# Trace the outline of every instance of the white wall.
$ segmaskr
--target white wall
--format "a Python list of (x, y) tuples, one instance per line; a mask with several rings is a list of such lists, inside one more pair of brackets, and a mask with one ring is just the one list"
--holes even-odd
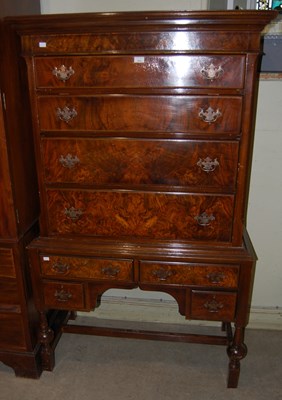
[[(282, 308), (282, 263), (280, 255), (280, 245), (282, 248), (282, 211), (280, 205), (282, 197), (281, 151), (282, 147), (282, 80), (272, 81), (260, 81), (255, 140), (248, 215), (248, 229), (259, 259), (257, 266), (252, 304), (254, 308)], [(207, 0), (176, 0), (172, 1), (158, 0), (105, 0), (101, 1), (87, 0), (41, 0), (42, 13), (63, 13), (97, 11), (149, 10), (192, 9), (206, 9)], [(116, 296), (125, 296), (149, 298), (169, 298), (163, 294), (134, 291), (129, 292), (113, 290), (106, 294)]]
[(85, 12), (119, 11), (164, 10), (186, 10), (201, 9), (206, 8), (207, 0), (41, 0), (41, 13), (62, 13)]
[(253, 161), (250, 189), (247, 226), (259, 259), (257, 265), (254, 289), (253, 304), (258, 306), (273, 307), (277, 306), (282, 307), (282, 264), (280, 252), (282, 248), (282, 211), (281, 207), (282, 191), (282, 109), (282, 79), (274, 81), (264, 80), (260, 81), (255, 135)]

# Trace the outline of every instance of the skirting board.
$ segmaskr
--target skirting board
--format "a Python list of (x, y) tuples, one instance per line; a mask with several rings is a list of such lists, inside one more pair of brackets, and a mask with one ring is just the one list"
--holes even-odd
[[(86, 313), (78, 313), (78, 315), (86, 317), (92, 317), (104, 319), (144, 322), (170, 323), (173, 324), (186, 324), (206, 326), (215, 326), (219, 323), (202, 321), (187, 321), (184, 317), (179, 314), (176, 302), (169, 300), (144, 299), (123, 297), (107, 296), (103, 296), (101, 304), (94, 312)], [(254, 307), (251, 308), (250, 317), (248, 328), (255, 329), (282, 330), (282, 308), (272, 308)]]

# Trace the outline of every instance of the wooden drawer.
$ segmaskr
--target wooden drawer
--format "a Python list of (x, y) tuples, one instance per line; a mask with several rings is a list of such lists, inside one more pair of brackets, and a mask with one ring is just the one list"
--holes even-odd
[(78, 130), (87, 131), (117, 131), (121, 134), (125, 132), (146, 132), (163, 133), (167, 132), (207, 134), (214, 134), (218, 133), (231, 135), (240, 133), (241, 124), (242, 97), (204, 96), (138, 96), (116, 95), (112, 96), (67, 97), (46, 96), (38, 97), (40, 129), (48, 131), (59, 130), (74, 131)]
[(47, 211), (43, 213), (49, 216), (49, 234), (67, 234), (104, 236), (113, 238), (136, 237), (166, 239), (201, 240), (227, 241), (231, 240), (233, 209), (234, 197), (230, 195), (190, 195), (182, 193), (171, 193), (108, 191), (95, 191), (53, 190), (49, 189), (47, 193)]
[(24, 327), (23, 323), (22, 316), (18, 314), (6, 313), (0, 313), (0, 349), (6, 350), (17, 349), (25, 349), (26, 347), (25, 340)]
[(75, 87), (85, 88), (86, 87), (121, 88), (186, 87), (243, 88), (244, 79), (244, 71), (245, 57), (232, 55), (146, 55), (113, 56), (92, 56), (39, 57), (35, 58), (35, 67), (36, 87), (41, 88), (64, 87), (68, 88)]
[(148, 261), (140, 261), (140, 279), (141, 283), (164, 284), (174, 284), (184, 286), (203, 286), (214, 287), (237, 288), (238, 282), (239, 266), (225, 265), (209, 265), (201, 264), (179, 263), (167, 263)]
[(19, 310), (19, 306), (20, 302), (16, 279), (12, 281), (5, 280), (7, 281), (0, 281), (0, 311), (12, 311)]
[(0, 277), (5, 277), (12, 278), (16, 277), (16, 274), (14, 261), (13, 250), (9, 248), (0, 248)]
[[(122, 31), (128, 21), (121, 21), (122, 30), (116, 33), (117, 21), (113, 21), (115, 32), (104, 32), (100, 30), (96, 33), (90, 33), (35, 35), (26, 35), (22, 37), (23, 50), (24, 54), (40, 54), (44, 55), (53, 54), (89, 54), (126, 53), (130, 52), (135, 53), (139, 53), (143, 51), (156, 52), (166, 50), (175, 52), (178, 51), (196, 50), (201, 52), (214, 50), (218, 52), (220, 44), (221, 51), (231, 49), (233, 52), (238, 51), (250, 50), (253, 45), (252, 40), (252, 35), (242, 35), (240, 31), (223, 32), (221, 29), (218, 33), (216, 29), (207, 33), (206, 28), (200, 32), (198, 25), (196, 30), (158, 32), (153, 30), (145, 32), (139, 29)], [(91, 24), (99, 28), (99, 21), (94, 21), (92, 17)], [(142, 19), (147, 19), (147, 14)], [(141, 21), (136, 21), (137, 25)]]
[(80, 278), (88, 280), (104, 280), (133, 282), (133, 260), (103, 259), (76, 257), (71, 257), (55, 256), (43, 255), (40, 257), (41, 261), (41, 272), (43, 276), (60, 278), (73, 279)]
[(44, 302), (45, 306), (52, 308), (69, 310), (81, 310), (85, 309), (85, 304), (84, 285), (79, 283), (52, 282), (44, 282), (43, 287)]
[(236, 181), (238, 156), (238, 142), (232, 141), (209, 141), (175, 140), (113, 139), (43, 138), (41, 148), (45, 174), (45, 182), (50, 183), (67, 183), (105, 185), (121, 185), (125, 186), (132, 185), (158, 185), (190, 186), (199, 188), (215, 188), (229, 190), (234, 190)]
[(189, 318), (194, 319), (215, 320), (227, 322), (230, 322), (234, 320), (236, 308), (236, 302), (237, 294), (235, 293), (209, 292), (203, 291), (192, 291), (191, 296), (191, 308)]

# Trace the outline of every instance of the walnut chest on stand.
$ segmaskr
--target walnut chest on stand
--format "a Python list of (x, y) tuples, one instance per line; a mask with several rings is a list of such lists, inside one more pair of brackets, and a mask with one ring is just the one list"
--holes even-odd
[(248, 321), (254, 272), (255, 256), (245, 228), (247, 198), (257, 93), (258, 68), (261, 49), (261, 31), (277, 13), (266, 11), (229, 11), (225, 12), (158, 12), (77, 14), (30, 17), (6, 21), (11, 33), (19, 44), (19, 50), (26, 64), (33, 121), (33, 128), (41, 207), (40, 236), (29, 245), (30, 267), (36, 306), (40, 314), (41, 355), (44, 369), (51, 370), (54, 366), (53, 333), (46, 318), (47, 310), (89, 311), (94, 309), (105, 291), (111, 288), (152, 290), (169, 293), (177, 302), (180, 314), (190, 320), (220, 321), (225, 332), (217, 336), (114, 329), (66, 324), (61, 329), (66, 332), (133, 337), (226, 345), (229, 358), (228, 387), (237, 387), (241, 360), (246, 356), (247, 348), (244, 342), (244, 331)]

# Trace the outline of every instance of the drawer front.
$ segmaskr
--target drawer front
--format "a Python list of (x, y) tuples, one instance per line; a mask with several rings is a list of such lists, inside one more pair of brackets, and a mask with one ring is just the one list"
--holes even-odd
[(95, 191), (51, 190), (47, 191), (47, 199), (50, 234), (78, 234), (112, 237), (138, 237), (164, 239), (204, 240), (230, 241), (232, 229), (233, 206), (234, 200), (233, 196), (207, 196), (165, 193), (127, 192)]
[(236, 299), (237, 297), (236, 293), (207, 292), (203, 291), (192, 291), (191, 298), (191, 310), (190, 318), (194, 319), (217, 320), (226, 322), (230, 322), (234, 320), (236, 308)]
[(0, 313), (0, 349), (6, 350), (14, 348), (17, 349), (25, 349), (26, 347), (24, 329), (23, 321), (21, 315), (14, 314), (10, 313)]
[(0, 311), (7, 310), (9, 310), (18, 309), (18, 304), (20, 304), (20, 301), (18, 291), (17, 284), (15, 280), (11, 281), (5, 280), (7, 281), (0, 281)]
[(238, 142), (232, 141), (219, 142), (174, 140), (114, 139), (43, 139), (42, 140), (42, 154), (46, 183), (66, 183), (106, 185), (142, 185), (146, 184), (159, 185), (190, 186), (210, 188), (222, 188), (234, 190), (236, 180), (238, 156)]
[(41, 88), (64, 87), (68, 88), (75, 87), (92, 87), (113, 88), (120, 87), (124, 88), (147, 87), (195, 87), (242, 88), (244, 80), (244, 71), (245, 57), (229, 55), (224, 56), (168, 55), (156, 56), (142, 55), (95, 57), (35, 57), (35, 65), (36, 87)]
[(241, 111), (242, 101), (241, 97), (199, 96), (117, 96), (75, 97), (55, 97), (51, 96), (38, 98), (40, 128), (47, 131), (58, 130), (108, 131), (131, 132), (180, 132), (204, 134), (220, 133), (231, 134), (239, 134), (241, 125)]
[(237, 288), (238, 282), (239, 266), (223, 265), (214, 265), (179, 263), (164, 263), (148, 261), (140, 261), (140, 280), (142, 283), (163, 284), (172, 284), (188, 286), (203, 286), (214, 287)]
[(44, 302), (45, 306), (58, 309), (62, 309), (81, 310), (85, 309), (84, 288), (83, 284), (75, 283), (53, 282), (46, 282), (43, 284), (43, 288)]
[(80, 278), (90, 280), (104, 280), (133, 282), (133, 260), (100, 259), (79, 257), (67, 257), (43, 255), (41, 257), (41, 272), (43, 276), (60, 278), (73, 279)]
[[(216, 30), (207, 32), (205, 31), (176, 31), (158, 32), (154, 31), (144, 32), (136, 30), (136, 32), (130, 32), (128, 28), (125, 32), (101, 32), (90, 34), (82, 34), (31, 35), (22, 37), (23, 52), (26, 54), (62, 54), (85, 53), (96, 54), (118, 52), (128, 52), (139, 53), (143, 51), (155, 51), (169, 50), (176, 51), (195, 50), (206, 51), (211, 50), (218, 51), (219, 45), (220, 44), (222, 51), (229, 49), (234, 52), (239, 50), (240, 52), (250, 50), (250, 46), (252, 38), (239, 32), (216, 32)], [(115, 26), (117, 21), (114, 21)], [(121, 24), (124, 25), (124, 20)], [(92, 19), (91, 23), (94, 23)]]
[(14, 261), (13, 250), (8, 248), (0, 248), (0, 277), (5, 277), (12, 278), (16, 277), (16, 274)]

